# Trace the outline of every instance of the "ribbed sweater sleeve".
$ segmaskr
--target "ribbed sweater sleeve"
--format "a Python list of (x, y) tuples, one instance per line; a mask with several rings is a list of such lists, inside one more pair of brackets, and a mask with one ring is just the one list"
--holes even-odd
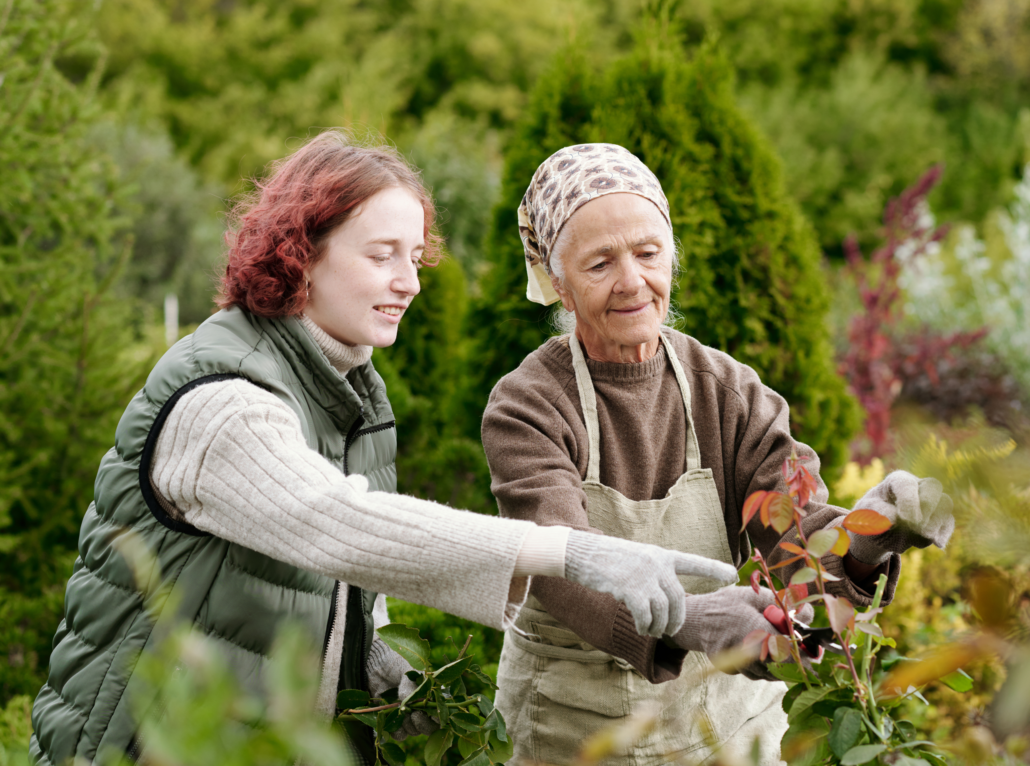
[(177, 402), (158, 437), (151, 474), (154, 487), (192, 526), (282, 561), (367, 589), (438, 609), (502, 630), (511, 626), (528, 590), (528, 578), (515, 576), (515, 562), (532, 523), (485, 516), (402, 495), (370, 491), (363, 476), (346, 476), (305, 444), (299, 420), (290, 408), (265, 390), (240, 379), (202, 385)]

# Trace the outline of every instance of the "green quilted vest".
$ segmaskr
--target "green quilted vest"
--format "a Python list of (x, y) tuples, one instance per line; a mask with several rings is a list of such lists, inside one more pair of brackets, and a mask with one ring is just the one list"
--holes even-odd
[[(48, 678), (33, 706), (31, 752), (34, 762), (59, 766), (75, 756), (92, 761), (100, 749), (127, 750), (136, 730), (131, 707), (148, 704), (130, 675), (131, 660), (138, 652), (150, 650), (165, 627), (185, 620), (217, 642), (244, 688), (260, 695), (264, 668), (277, 628), (287, 619), (304, 627), (314, 641), (325, 647), (338, 584), (330, 579), (275, 560), (173, 520), (161, 510), (148, 481), (149, 462), (161, 426), (178, 398), (199, 384), (228, 377), (243, 377), (276, 395), (298, 415), (307, 444), (347, 474), (364, 474), (373, 490), (396, 491), (396, 434), (393, 415), (382, 380), (369, 362), (341, 377), (296, 318), (267, 320), (235, 308), (215, 314), (165, 353), (127, 408), (117, 427), (114, 447), (103, 457), (95, 484), (95, 497), (81, 525), (78, 557), (66, 591), (65, 616), (56, 633)], [(364, 667), (372, 637), (371, 609), (376, 594), (349, 590), (340, 687), (352, 688), (364, 685)], [(158, 561), (163, 582), (176, 588), (175, 609), (164, 609), (163, 588), (146, 597), (139, 591), (126, 559), (116, 550), (116, 540), (130, 530), (141, 538)]]

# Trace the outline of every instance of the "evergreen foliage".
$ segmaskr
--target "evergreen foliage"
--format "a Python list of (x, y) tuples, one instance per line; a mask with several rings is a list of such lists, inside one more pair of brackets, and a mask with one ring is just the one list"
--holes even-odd
[(462, 268), (456, 260), (447, 256), (436, 266), (420, 270), (421, 291), (408, 308), (396, 343), (388, 348), (376, 350), (373, 361), (387, 385), (398, 426), (398, 491), (449, 504), (453, 507), (493, 513), (493, 501), (489, 491), (489, 476), (480, 440), (463, 434), (460, 390), (470, 364), (469, 345), (462, 332), (467, 309), (468, 291)]
[(64, 585), (70, 573), (81, 518), (92, 498), (92, 485), (99, 460), (111, 444), (117, 419), (130, 394), (138, 388), (148, 358), (133, 358), (128, 306), (110, 300), (110, 289), (131, 249), (119, 232), (126, 222), (113, 214), (125, 192), (109, 162), (91, 148), (86, 135), (95, 118), (94, 77), (75, 85), (57, 71), (55, 59), (91, 48), (90, 21), (73, 2), (64, 0), (13, 0), (0, 9), (0, 59), (3, 63), (3, 93), (0, 102), (0, 371), (0, 583), (0, 651), (8, 660), (0, 666), (0, 705), (16, 694), (36, 693), (60, 613)]
[(706, 344), (725, 351), (756, 370), (763, 380), (790, 401), (794, 433), (821, 455), (827, 476), (832, 477), (845, 461), (848, 440), (857, 428), (857, 408), (835, 372), (825, 323), (827, 287), (820, 271), (818, 247), (811, 229), (784, 189), (780, 165), (771, 149), (734, 103), (730, 65), (712, 46), (704, 46), (691, 62), (672, 44), (655, 45), (655, 35), (644, 35), (632, 54), (611, 64), (602, 75), (592, 73), (582, 57), (567, 52), (540, 81), (524, 123), (518, 128), (507, 151), (503, 187), (485, 252), (490, 268), (473, 311), (470, 331), (476, 334), (480, 378), (471, 398), (480, 413), (492, 385), (546, 338), (546, 323), (541, 309), (525, 299), (525, 269), (514, 213), (536, 166), (556, 149), (572, 143), (598, 141), (620, 144), (637, 154), (658, 176), (670, 201), (675, 232), (682, 245), (682, 274), (674, 297), (684, 317), (681, 329)]

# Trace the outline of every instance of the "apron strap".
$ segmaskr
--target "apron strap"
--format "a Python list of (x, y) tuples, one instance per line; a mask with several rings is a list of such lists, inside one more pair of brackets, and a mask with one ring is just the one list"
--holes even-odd
[(573, 333), (568, 338), (569, 347), (573, 358), (573, 365), (588, 437), (588, 466), (585, 481), (599, 483), (600, 479), (600, 438), (596, 398), (595, 392), (583, 352), (580, 343)]
[(681, 391), (684, 405), (687, 429), (686, 460), (688, 471), (701, 469), (700, 452), (692, 417), (691, 392), (680, 361), (665, 333), (660, 331), (660, 336), (665, 348), (668, 359), (671, 364)]

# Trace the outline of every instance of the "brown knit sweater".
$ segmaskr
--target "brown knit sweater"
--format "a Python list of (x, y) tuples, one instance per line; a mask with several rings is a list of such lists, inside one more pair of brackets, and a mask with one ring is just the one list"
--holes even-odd
[[(754, 370), (678, 331), (662, 330), (668, 333), (690, 385), (692, 411), (703, 467), (710, 468), (723, 507), (730, 551), (738, 568), (749, 555), (747, 538), (772, 563), (788, 556), (777, 544), (796, 538), (791, 531), (782, 538), (755, 518), (741, 536), (742, 504), (751, 493), (761, 490), (786, 490), (780, 468), (792, 449), (811, 458), (804, 464), (819, 482), (819, 490), (806, 507), (805, 535), (838, 521), (846, 511), (825, 503), (829, 495), (818, 473), (819, 460), (811, 449), (790, 437), (788, 404), (781, 396), (762, 384)], [(502, 516), (590, 531), (582, 483), (586, 474), (588, 442), (567, 338), (551, 338), (495, 386), (484, 414), (482, 438), (492, 477), (492, 488)], [(663, 498), (685, 470), (686, 423), (681, 394), (661, 343), (655, 356), (646, 362), (623, 364), (586, 360), (596, 392), (601, 436), (600, 480), (634, 501)], [(626, 660), (655, 684), (678, 676), (685, 653), (669, 649), (655, 639), (637, 634), (629, 611), (616, 600), (559, 578), (535, 577), (530, 590), (549, 613), (591, 645)], [(841, 558), (829, 554), (823, 562), (829, 571), (845, 578), (828, 589), (860, 605), (869, 604), (871, 595), (847, 578)], [(884, 603), (892, 598), (900, 570), (900, 559), (894, 555), (883, 570), (890, 576)], [(797, 565), (781, 570), (788, 579)]]

